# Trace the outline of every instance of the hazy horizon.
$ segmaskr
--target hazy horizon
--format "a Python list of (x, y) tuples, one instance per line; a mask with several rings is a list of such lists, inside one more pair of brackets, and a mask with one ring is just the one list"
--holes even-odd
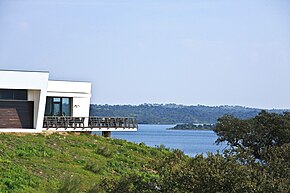
[(148, 105), (167, 105), (188, 106), (197, 106), (214, 107), (238, 107), (254, 109), (269, 110), (285, 110), (289, 111), (290, 109), (286, 108), (268, 108), (254, 107), (238, 105), (230, 105), (226, 104), (216, 105), (198, 104), (186, 104), (168, 103), (148, 103), (130, 104), (114, 104), (102, 103), (104, 104), (96, 103), (89, 103), (92, 105), (108, 105), (112, 106), (117, 105), (124, 106), (128, 105), (129, 106), (133, 106)]

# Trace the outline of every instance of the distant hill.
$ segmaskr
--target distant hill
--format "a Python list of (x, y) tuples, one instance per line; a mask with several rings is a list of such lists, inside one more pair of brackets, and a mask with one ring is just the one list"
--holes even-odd
[[(139, 124), (166, 124), (189, 123), (193, 123), (212, 124), (216, 123), (217, 119), (222, 116), (226, 114), (232, 115), (239, 118), (244, 119), (256, 116), (262, 109), (254, 108), (250, 108), (239, 106), (205, 106), (201, 105), (193, 106), (189, 106), (173, 104), (152, 104), (130, 105), (103, 105), (91, 104), (90, 113), (91, 116), (136, 116)], [(284, 109), (274, 109), (270, 110), (266, 110), (269, 112), (282, 113), (290, 110)]]

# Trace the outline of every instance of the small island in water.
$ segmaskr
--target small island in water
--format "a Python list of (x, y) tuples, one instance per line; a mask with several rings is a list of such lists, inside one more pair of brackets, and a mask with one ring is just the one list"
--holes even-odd
[(168, 128), (168, 130), (213, 130), (213, 129), (215, 125), (213, 124), (177, 124), (177, 125), (171, 128)]

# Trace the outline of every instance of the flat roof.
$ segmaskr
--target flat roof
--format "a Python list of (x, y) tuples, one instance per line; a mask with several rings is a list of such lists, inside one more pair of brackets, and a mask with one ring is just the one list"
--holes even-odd
[(45, 73), (49, 73), (49, 71), (42, 71), (38, 70), (40, 71), (36, 70), (35, 71), (33, 70), (34, 71), (30, 70), (14, 70), (0, 69), (0, 71), (5, 71), (18, 72), (32, 72)]
[[(33, 70), (13, 70), (9, 69), (11, 70), (5, 69), (0, 69), (0, 73), (1, 71), (6, 72), (28, 72), (32, 73), (30, 72), (35, 73), (49, 73), (49, 71)], [(70, 80), (59, 80), (49, 79), (49, 81), (55, 81), (70, 82), (78, 82), (91, 83), (91, 81), (86, 81)]]
[(47, 81), (54, 81), (67, 82), (76, 82), (87, 83), (91, 83), (91, 81), (81, 81), (67, 80), (58, 80), (50, 79)]

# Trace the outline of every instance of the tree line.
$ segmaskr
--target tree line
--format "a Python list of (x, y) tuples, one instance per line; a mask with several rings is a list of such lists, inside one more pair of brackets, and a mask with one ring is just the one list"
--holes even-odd
[[(105, 105), (91, 104), (90, 111), (90, 116), (128, 116), (137, 117), (138, 123), (143, 124), (167, 124), (190, 123), (215, 124), (217, 122), (218, 118), (226, 114), (234, 116), (241, 119), (245, 119), (253, 117), (257, 115), (261, 110), (256, 108), (249, 108), (238, 106), (205, 106), (201, 105), (193, 106), (189, 106), (173, 104), (152, 104), (130, 105)], [(268, 110), (268, 112), (282, 113), (288, 110), (276, 110)]]

